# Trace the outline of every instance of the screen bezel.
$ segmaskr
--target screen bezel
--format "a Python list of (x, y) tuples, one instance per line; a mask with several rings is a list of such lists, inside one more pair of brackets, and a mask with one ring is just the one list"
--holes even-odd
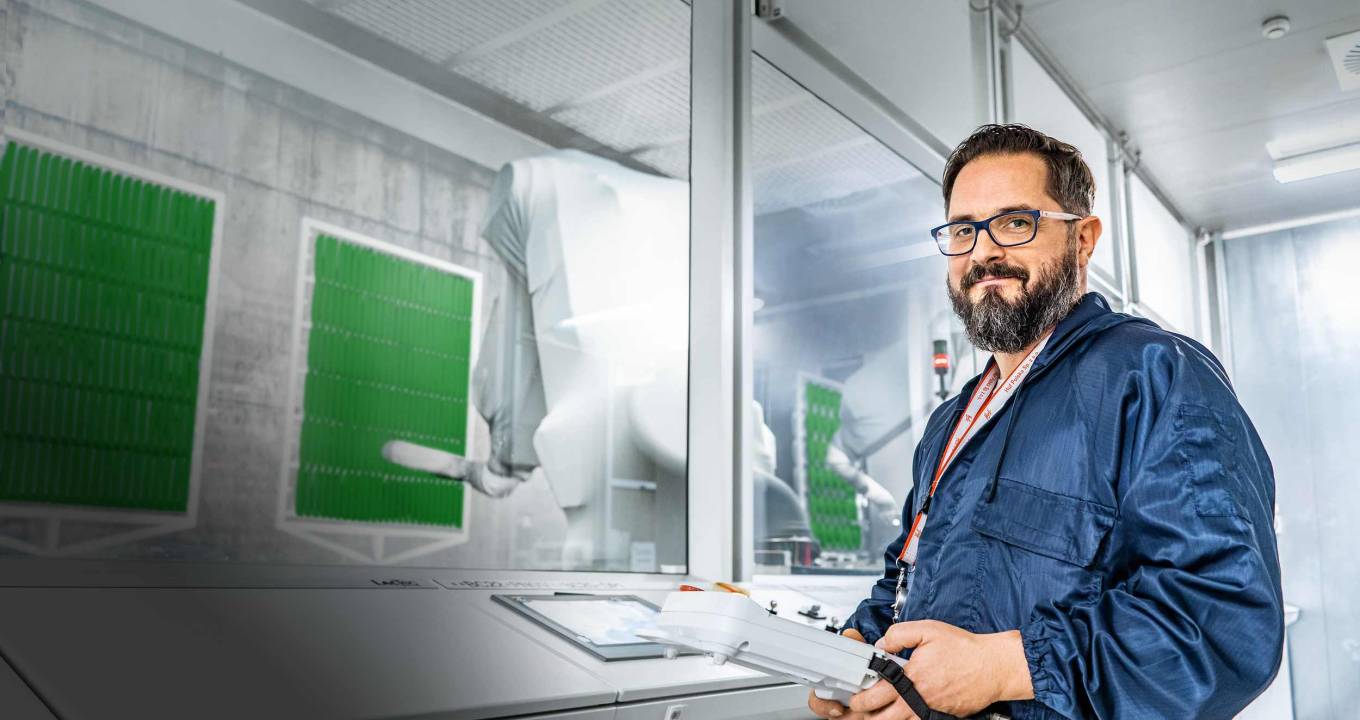
[[(656, 612), (661, 612), (658, 606), (636, 595), (625, 594), (554, 593), (550, 594), (498, 594), (490, 596), (494, 601), (554, 633), (605, 662), (665, 657), (666, 647), (654, 641), (608, 645), (596, 645), (588, 638), (549, 618), (530, 606), (530, 602), (548, 602), (561, 601), (606, 603), (624, 601), (635, 602)], [(692, 651), (680, 650), (683, 655), (697, 654)]]

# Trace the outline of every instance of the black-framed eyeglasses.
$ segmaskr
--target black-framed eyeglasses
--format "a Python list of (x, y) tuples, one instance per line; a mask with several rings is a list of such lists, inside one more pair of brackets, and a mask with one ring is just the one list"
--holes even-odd
[(971, 253), (975, 247), (980, 231), (986, 231), (996, 245), (1010, 247), (1028, 243), (1036, 237), (1041, 217), (1067, 221), (1081, 220), (1082, 216), (1067, 213), (1042, 210), (1017, 210), (1005, 212), (980, 221), (961, 221), (949, 223), (932, 228), (931, 233), (941, 253), (947, 256), (959, 256)]

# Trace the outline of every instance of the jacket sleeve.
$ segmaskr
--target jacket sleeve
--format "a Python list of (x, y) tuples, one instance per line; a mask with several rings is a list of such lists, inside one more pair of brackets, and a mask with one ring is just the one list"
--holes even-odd
[[(869, 643), (874, 643), (885, 633), (892, 623), (892, 605), (895, 599), (898, 572), (897, 558), (904, 546), (916, 506), (916, 491), (928, 473), (924, 468), (928, 467), (927, 448), (932, 447), (948, 420), (955, 412), (960, 395), (937, 406), (928, 421), (922, 438), (913, 454), (913, 486), (904, 501), (900, 521), (901, 530), (895, 540), (884, 551), (884, 573), (872, 586), (869, 597), (861, 602), (842, 628), (853, 628), (859, 631)], [(964, 385), (961, 395), (970, 394), (977, 378)]]
[(868, 643), (874, 643), (883, 635), (892, 623), (892, 605), (895, 599), (897, 576), (897, 558), (905, 542), (905, 535), (910, 523), (908, 516), (914, 507), (915, 487), (912, 488), (903, 505), (901, 531), (896, 539), (888, 545), (884, 553), (885, 568), (883, 575), (873, 585), (868, 598), (862, 601), (852, 615), (847, 619), (842, 628), (853, 628), (859, 631)]
[(1037, 701), (1068, 717), (1133, 718), (1232, 718), (1269, 684), (1280, 664), (1284, 629), (1279, 567), (1273, 529), (1274, 483), (1271, 466), (1259, 439), (1222, 375), (1204, 367), (1185, 369), (1183, 356), (1164, 377), (1140, 380), (1142, 400), (1125, 404), (1120, 416), (1126, 435), (1116, 496), (1120, 507), (1109, 539), (1104, 590), (1086, 605), (1040, 604), (1020, 631)]

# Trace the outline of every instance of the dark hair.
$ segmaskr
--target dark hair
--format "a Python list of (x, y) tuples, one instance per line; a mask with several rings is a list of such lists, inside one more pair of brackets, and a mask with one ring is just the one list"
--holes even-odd
[(981, 156), (1032, 153), (1042, 157), (1048, 169), (1046, 191), (1067, 212), (1083, 216), (1090, 215), (1095, 193), (1095, 182), (1091, 171), (1077, 148), (1024, 125), (1018, 124), (988, 124), (982, 126), (954, 149), (947, 161), (943, 176), (943, 196), (947, 208), (956, 178), (966, 164)]

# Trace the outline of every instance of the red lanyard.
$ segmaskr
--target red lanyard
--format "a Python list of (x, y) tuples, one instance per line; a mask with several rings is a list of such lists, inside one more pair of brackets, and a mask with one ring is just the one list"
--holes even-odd
[(975, 389), (964, 412), (960, 417), (941, 455), (927, 496), (914, 520), (898, 560), (913, 568), (916, 563), (920, 537), (924, 530), (931, 502), (945, 471), (963, 446), (983, 428), (1005, 405), (1026, 377), (1039, 354), (1046, 345), (1049, 336), (1045, 336), (1017, 367), (1013, 369), (1004, 382), (998, 383), (999, 372), (995, 364), (990, 364), (983, 378)]

